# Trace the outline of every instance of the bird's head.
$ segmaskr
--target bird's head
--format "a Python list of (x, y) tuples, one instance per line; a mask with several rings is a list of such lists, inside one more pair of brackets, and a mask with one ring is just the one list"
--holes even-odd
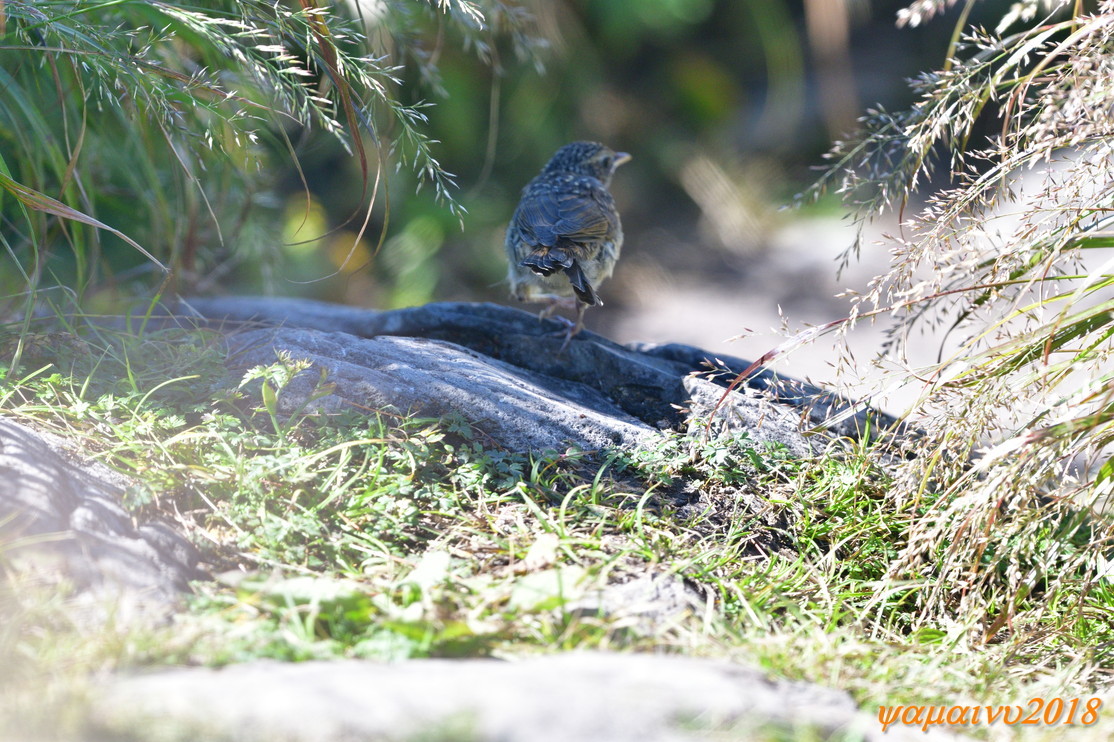
[(624, 152), (616, 152), (604, 145), (593, 142), (580, 141), (565, 145), (558, 150), (543, 169), (545, 173), (565, 172), (594, 177), (608, 186), (616, 168), (631, 159), (631, 155)]

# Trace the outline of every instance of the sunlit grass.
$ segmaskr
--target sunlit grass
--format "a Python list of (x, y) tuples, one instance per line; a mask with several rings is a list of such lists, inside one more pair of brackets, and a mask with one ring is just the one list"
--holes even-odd
[[(1063, 574), (1059, 590), (1015, 596), (1014, 621), (987, 642), (985, 617), (946, 604), (939, 619), (924, 621), (917, 598), (935, 581), (930, 568), (919, 578), (893, 579), (888, 568), (924, 515), (942, 502), (940, 493), (910, 503), (892, 499), (892, 480), (864, 444), (834, 448), (810, 462), (735, 437), (710, 441), (675, 435), (657, 449), (638, 454), (565, 451), (525, 455), (491, 449), (462, 422), (407, 419), (360, 410), (325, 417), (309, 404), (293, 416), (279, 414), (277, 400), (294, 373), (316, 373), (284, 358), (237, 378), (226, 373), (218, 336), (174, 330), (137, 339), (102, 333), (83, 352), (53, 365), (44, 351), (27, 370), (7, 371), (0, 392), (4, 415), (69, 435), (94, 456), (136, 479), (127, 501), (137, 517), (168, 516), (207, 553), (218, 580), (198, 584), (188, 606), (166, 630), (92, 629), (65, 621), (66, 597), (46, 591), (38, 604), (21, 595), (3, 634), (3, 653), (20, 656), (28, 688), (47, 683), (64, 703), (79, 703), (88, 673), (146, 665), (231, 663), (264, 657), (293, 661), (336, 658), (508, 657), (574, 649), (673, 652), (758, 664), (772, 673), (845, 688), (870, 711), (880, 703), (1010, 703), (1039, 694), (1087, 696), (1108, 679), (1112, 599), (1106, 585)], [(600, 612), (598, 598), (610, 586), (650, 576), (681, 581), (691, 599), (672, 613), (643, 615), (624, 606)], [(1027, 528), (1050, 549), (1067, 549), (1074, 532), (1049, 530), (1034, 520)], [(196, 404), (200, 387), (212, 401)]]

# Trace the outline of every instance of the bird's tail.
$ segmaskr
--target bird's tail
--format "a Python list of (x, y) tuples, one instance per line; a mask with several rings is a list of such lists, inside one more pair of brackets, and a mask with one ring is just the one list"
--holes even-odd
[(592, 287), (580, 266), (577, 262), (573, 261), (570, 266), (565, 268), (565, 272), (568, 277), (576, 295), (580, 301), (589, 306), (602, 306), (603, 302), (599, 298)]
[(549, 276), (560, 270), (564, 270), (570, 281), (576, 295), (580, 301), (590, 306), (599, 306), (603, 304), (594, 290), (580, 266), (573, 257), (564, 249), (557, 247), (542, 247), (534, 251), (521, 261), (521, 265), (542, 276)]
[(534, 272), (543, 276), (551, 275), (559, 270), (566, 269), (575, 264), (573, 258), (564, 250), (559, 248), (541, 247), (530, 253), (520, 264)]

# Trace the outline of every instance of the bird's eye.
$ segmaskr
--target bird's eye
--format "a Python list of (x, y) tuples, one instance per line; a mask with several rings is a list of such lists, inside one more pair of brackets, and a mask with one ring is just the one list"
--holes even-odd
[(608, 169), (612, 166), (613, 158), (610, 156), (605, 156), (601, 159), (601, 163), (604, 168)]

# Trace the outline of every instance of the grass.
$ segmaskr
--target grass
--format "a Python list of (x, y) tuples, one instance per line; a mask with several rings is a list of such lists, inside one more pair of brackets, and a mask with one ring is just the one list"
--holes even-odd
[[(84, 677), (122, 668), (174, 664), (217, 665), (263, 657), (293, 661), (330, 658), (506, 657), (575, 649), (685, 653), (757, 664), (777, 675), (846, 688), (870, 712), (880, 704), (1023, 703), (1035, 695), (1085, 697), (1110, 680), (1113, 594), (1107, 582), (1061, 581), (1056, 590), (1015, 595), (1011, 621), (987, 640), (987, 616), (963, 613), (961, 601), (942, 607), (927, 621), (919, 603), (943, 566), (926, 561), (923, 574), (894, 579), (892, 569), (920, 520), (946, 503), (929, 493), (919, 502), (894, 500), (889, 476), (865, 446), (847, 446), (806, 462), (737, 437), (706, 441), (675, 434), (655, 450), (641, 453), (565, 451), (526, 455), (494, 449), (461, 421), (409, 419), (361, 409), (324, 417), (308, 406), (292, 417), (278, 414), (277, 397), (300, 365), (285, 358), (236, 378), (227, 374), (219, 335), (175, 330), (141, 336), (48, 334), (23, 344), (23, 366), (5, 369), (0, 386), (1, 413), (73, 438), (95, 457), (135, 478), (126, 503), (137, 516), (170, 516), (208, 555), (218, 579), (197, 585), (188, 607), (168, 629), (85, 628), (68, 619), (68, 599), (17, 576), (5, 598), (0, 656), (13, 658), (0, 710), (25, 716), (46, 697), (68, 714), (44, 713), (42, 729), (76, 729)], [(650, 576), (684, 581), (692, 603), (670, 616), (592, 610), (609, 586)], [(1049, 550), (1071, 549), (1079, 534), (1030, 517), (1022, 537), (1040, 538)]]
[[(969, 1), (957, 18), (952, 45), (938, 70), (925, 72), (910, 84), (916, 103), (904, 111), (869, 110), (856, 134), (831, 148), (830, 165), (810, 193), (837, 193), (861, 226), (886, 208), (902, 214), (899, 234), (884, 239), (892, 257), (887, 271), (850, 299), (850, 319), (829, 324), (843, 333), (861, 319), (887, 317), (889, 338), (879, 350), (880, 390), (907, 383), (918, 395), (904, 419), (924, 432), (916, 451), (895, 469), (893, 498), (919, 502), (927, 491), (938, 493), (888, 572), (894, 580), (931, 572), (937, 579), (913, 597), (925, 621), (981, 613), (988, 641), (1003, 631), (1013, 635), (1043, 621), (1021, 606), (1033, 595), (1045, 596), (1041, 608), (1063, 612), (1058, 595), (1080, 595), (1075, 614), (1063, 614), (1072, 631), (1090, 632), (1096, 615), (1109, 622), (1111, 613), (1089, 596), (1105, 591), (1113, 535), (1108, 518), (1110, 486), (1112, 312), (1109, 229), (1112, 134), (1107, 117), (1095, 114), (1114, 91), (1106, 70), (1114, 26), (1114, 2), (1015, 3), (994, 32), (968, 22)], [(901, 22), (916, 26), (955, 2), (920, 0), (901, 13)], [(908, 352), (928, 343), (940, 349), (936, 361), (913, 364)], [(858, 243), (844, 256), (850, 261), (864, 245)]]
[[(134, 478), (125, 503), (138, 516), (169, 516), (207, 553), (219, 579), (199, 585), (187, 611), (163, 629), (83, 625), (70, 595), (17, 571), (0, 588), (0, 712), (62, 739), (81, 729), (81, 697), (102, 672), (179, 663), (215, 665), (257, 658), (508, 656), (581, 648), (682, 653), (756, 663), (779, 675), (847, 688), (868, 711), (885, 704), (1024, 703), (1032, 696), (1086, 698), (1110, 684), (1114, 627), (1109, 513), (1111, 414), (1109, 269), (1084, 259), (1110, 249), (1109, 124), (1106, 109), (1114, 3), (1085, 14), (1083, 4), (1004, 36), (959, 28), (944, 68), (915, 82), (918, 105), (907, 112), (869, 114), (860, 137), (835, 146), (832, 170), (817, 184), (844, 195), (863, 220), (886, 204), (903, 203), (945, 157), (954, 180), (905, 225), (890, 272), (853, 301), (852, 317), (898, 316), (902, 325), (887, 349), (897, 354), (919, 326), (952, 328), (961, 350), (928, 369), (903, 369), (928, 385), (912, 422), (926, 431), (913, 456), (894, 462), (868, 446), (834, 448), (812, 460), (796, 460), (738, 437), (710, 441), (676, 435), (650, 453), (557, 451), (528, 456), (497, 450), (461, 421), (411, 419), (365, 409), (324, 416), (312, 405), (280, 415), (279, 396), (301, 365), (286, 358), (237, 378), (226, 372), (222, 337), (207, 332), (41, 329), (38, 310), (96, 298), (110, 276), (154, 286), (147, 244), (190, 285), (243, 259), (198, 245), (273, 243), (237, 210), (265, 192), (254, 167), (293, 147), (282, 121), (318, 128), (352, 145), (367, 193), (388, 152), (446, 199), (452, 182), (425, 147), (423, 113), (396, 100), (395, 69), (338, 41), (362, 35), (355, 20), (252, 3), (218, 4), (208, 14), (130, 0), (93, 7), (67, 2), (4, 5), (0, 35), (10, 53), (7, 155), (0, 159), (5, 219), (17, 229), (1, 239), (16, 268), (5, 292), (22, 296), (22, 321), (0, 331), (0, 357), (15, 359), (0, 375), (0, 412), (73, 439), (84, 451)], [(651, 576), (687, 586), (691, 604), (668, 616), (596, 609), (612, 586)], [(113, 267), (103, 257), (101, 218), (138, 235), (137, 254)], [(476, 8), (467, 2), (437, 4), (478, 51)], [(970, 148), (977, 121), (999, 116), (1002, 137)], [(149, 225), (130, 224), (135, 194), (156, 194)], [(906, 15), (910, 23), (951, 3), (921, 0)], [(359, 133), (394, 131), (367, 153)], [(995, 738), (1014, 730), (981, 726), (962, 731)], [(989, 441), (1001, 442), (971, 466), (968, 456)], [(86, 117), (90, 101), (104, 102), (111, 115)], [(1027, 735), (1059, 739), (1062, 729), (1036, 727)], [(1110, 721), (1084, 731), (1096, 739), (1110, 737)], [(19, 545), (0, 542), (0, 567), (14, 571), (5, 556)], [(1014, 179), (1044, 161), (1033, 185)]]

